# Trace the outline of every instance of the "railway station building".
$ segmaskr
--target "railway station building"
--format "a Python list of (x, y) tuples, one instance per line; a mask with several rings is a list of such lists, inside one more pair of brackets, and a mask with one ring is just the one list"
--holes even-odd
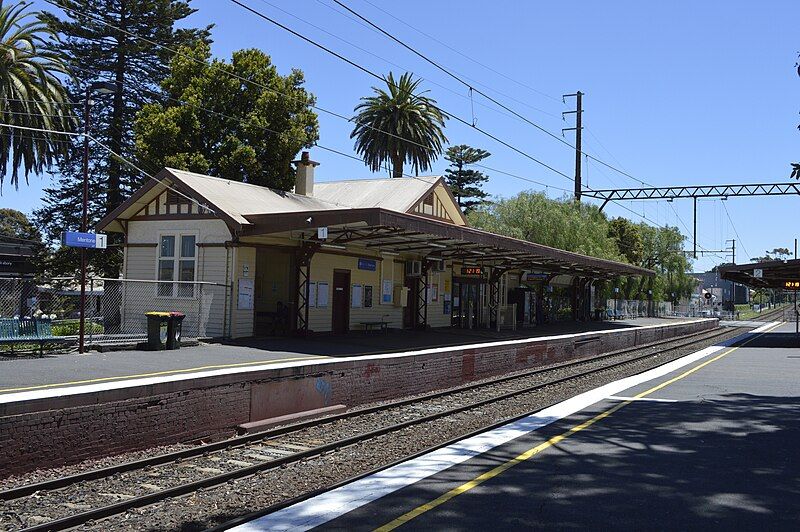
[[(121, 320), (141, 320), (145, 310), (171, 310), (206, 313), (206, 336), (238, 338), (288, 333), (346, 332), (374, 327), (405, 328), (453, 327), (474, 328), (534, 325), (552, 317), (576, 320), (594, 317), (594, 286), (597, 281), (625, 275), (653, 275), (651, 271), (633, 265), (589, 257), (471, 228), (441, 176), (315, 182), (316, 164), (305, 151), (297, 162), (295, 191), (289, 192), (166, 168), (98, 223), (96, 230), (124, 234), (123, 279), (153, 280), (152, 299), (123, 302)], [(191, 281), (213, 282), (230, 287), (199, 305)]]

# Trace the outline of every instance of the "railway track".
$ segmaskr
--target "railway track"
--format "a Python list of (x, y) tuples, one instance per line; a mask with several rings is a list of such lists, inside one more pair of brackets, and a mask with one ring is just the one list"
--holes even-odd
[[(410, 427), (439, 421), (450, 416), (560, 385), (647, 359), (660, 357), (695, 344), (710, 342), (722, 336), (731, 335), (739, 329), (716, 329), (583, 359), (481, 381), (454, 388), (350, 411), (325, 418), (307, 421), (199, 447), (85, 472), (67, 477), (14, 488), (0, 492), (3, 513), (19, 515), (22, 526), (29, 526), (28, 530), (62, 530), (214, 486), (338, 450), (351, 445)], [(25, 516), (36, 516), (33, 522)]]

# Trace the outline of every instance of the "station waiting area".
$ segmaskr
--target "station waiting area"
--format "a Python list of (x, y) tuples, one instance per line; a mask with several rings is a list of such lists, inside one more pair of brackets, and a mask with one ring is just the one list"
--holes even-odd
[(0, 394), (64, 387), (105, 383), (124, 380), (189, 374), (198, 372), (331, 358), (342, 358), (406, 352), (500, 341), (623, 329), (680, 322), (681, 318), (638, 318), (633, 320), (622, 320), (598, 322), (559, 322), (515, 331), (503, 330), (439, 328), (413, 331), (399, 330), (354, 332), (346, 335), (327, 334), (305, 337), (276, 337), (243, 339), (238, 341), (194, 345), (171, 351), (156, 351), (134, 350), (98, 352), (83, 354), (46, 354), (42, 357), (0, 357)]

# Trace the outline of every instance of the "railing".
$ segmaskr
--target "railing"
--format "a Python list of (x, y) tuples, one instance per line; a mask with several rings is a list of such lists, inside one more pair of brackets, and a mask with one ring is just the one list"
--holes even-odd
[[(178, 311), (185, 314), (182, 333), (185, 340), (227, 336), (227, 317), (230, 303), (228, 286), (209, 282), (173, 282), (142, 280), (100, 278), (87, 279), (85, 315), (85, 343), (89, 346), (133, 345), (146, 340), (146, 318), (144, 313), (148, 311)], [(80, 284), (77, 278), (54, 278), (39, 282), (23, 278), (0, 278), (0, 317), (22, 317), (47, 315), (52, 318), (54, 336), (77, 340), (79, 326)]]

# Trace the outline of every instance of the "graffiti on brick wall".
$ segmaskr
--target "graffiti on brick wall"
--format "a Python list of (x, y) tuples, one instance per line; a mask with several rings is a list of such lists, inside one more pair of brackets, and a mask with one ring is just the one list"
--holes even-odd
[(327, 406), (330, 402), (331, 397), (332, 393), (332, 386), (330, 382), (322, 377), (317, 377), (315, 384), (315, 388), (317, 392), (323, 396), (323, 404)]

